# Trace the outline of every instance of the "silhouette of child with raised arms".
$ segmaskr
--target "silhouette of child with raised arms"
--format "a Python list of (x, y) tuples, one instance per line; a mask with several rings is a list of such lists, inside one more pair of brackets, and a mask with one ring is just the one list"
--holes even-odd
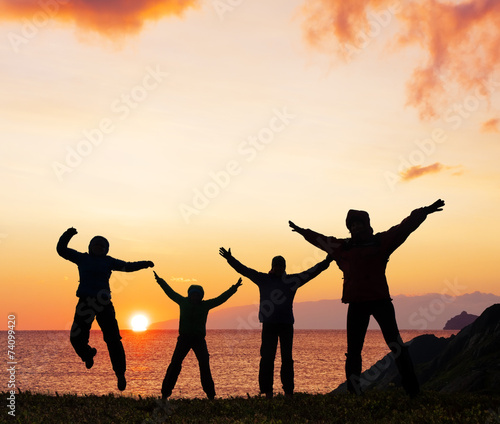
[(259, 368), (259, 386), (261, 394), (265, 394), (266, 398), (273, 398), (273, 385), (274, 363), (279, 339), (281, 355), (281, 369), (280, 376), (285, 396), (292, 397), (294, 390), (294, 366), (292, 353), (294, 325), (293, 306), (293, 300), (298, 289), (328, 268), (332, 260), (329, 256), (309, 269), (297, 274), (286, 274), (286, 260), (281, 256), (277, 256), (272, 259), (272, 269), (267, 273), (259, 272), (245, 266), (232, 256), (231, 249), (220, 248), (219, 253), (237, 272), (251, 280), (258, 286), (260, 294), (259, 320), (262, 324), (262, 340), (260, 353), (261, 357)]
[(179, 334), (172, 358), (163, 381), (161, 391), (163, 399), (168, 399), (171, 395), (181, 370), (183, 360), (192, 348), (199, 363), (200, 375), (203, 390), (209, 399), (214, 399), (216, 394), (214, 383), (211, 373), (209, 361), (209, 354), (205, 338), (206, 334), (206, 324), (209, 310), (214, 308), (224, 303), (234, 294), (242, 283), (241, 277), (234, 285), (217, 297), (209, 300), (203, 300), (204, 294), (203, 286), (197, 285), (191, 285), (188, 289), (188, 296), (184, 297), (176, 292), (161, 278), (154, 272), (155, 277), (157, 282), (170, 299), (180, 306)]
[(154, 266), (153, 262), (149, 261), (127, 262), (108, 256), (109, 242), (103, 236), (95, 236), (90, 242), (87, 253), (82, 253), (68, 247), (68, 243), (77, 232), (76, 228), (70, 228), (62, 234), (57, 244), (57, 251), (60, 256), (76, 264), (79, 272), (79, 284), (76, 294), (79, 299), (77, 304), (70, 336), (71, 343), (75, 351), (85, 364), (88, 369), (92, 368), (97, 350), (89, 346), (89, 335), (92, 324), (95, 318), (102, 331), (104, 340), (106, 342), (113, 369), (118, 379), (118, 390), (123, 391), (126, 387), (125, 373), (126, 369), (126, 359), (111, 297), (109, 281), (112, 271), (131, 272)]
[(390, 256), (425, 219), (430, 214), (441, 210), (445, 203), (441, 200), (437, 200), (432, 205), (416, 209), (399, 224), (384, 232), (373, 234), (368, 212), (349, 209), (346, 220), (346, 225), (352, 237), (345, 239), (325, 236), (309, 229), (304, 229), (289, 221), (292, 230), (299, 233), (310, 243), (332, 255), (344, 276), (342, 302), (349, 304), (347, 316), (347, 348), (345, 369), (348, 390), (353, 393), (361, 393), (359, 382), (362, 366), (361, 353), (370, 318), (373, 315), (379, 325), (385, 340), (395, 357), (395, 361), (402, 378), (402, 385), (411, 398), (419, 394), (419, 386), (407, 348), (403, 344), (396, 321), (395, 312), (389, 292), (385, 271)]

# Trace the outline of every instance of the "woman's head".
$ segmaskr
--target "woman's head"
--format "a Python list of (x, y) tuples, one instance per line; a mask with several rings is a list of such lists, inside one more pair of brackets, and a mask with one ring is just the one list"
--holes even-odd
[(373, 235), (373, 230), (370, 224), (370, 219), (369, 215), (366, 211), (356, 210), (349, 210), (346, 219), (346, 225), (353, 239), (365, 238)]

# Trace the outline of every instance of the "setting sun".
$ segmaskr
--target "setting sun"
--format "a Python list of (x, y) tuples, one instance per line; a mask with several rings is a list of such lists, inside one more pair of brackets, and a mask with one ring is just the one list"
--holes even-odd
[(143, 315), (139, 314), (132, 317), (131, 322), (132, 330), (135, 331), (143, 331), (147, 330), (147, 326), (149, 325), (149, 321), (147, 317)]

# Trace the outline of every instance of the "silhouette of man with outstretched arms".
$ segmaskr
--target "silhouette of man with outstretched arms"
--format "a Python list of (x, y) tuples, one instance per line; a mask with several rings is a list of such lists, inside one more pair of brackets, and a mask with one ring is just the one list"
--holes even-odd
[(214, 383), (211, 373), (209, 361), (209, 354), (205, 338), (206, 334), (206, 324), (209, 311), (227, 301), (237, 290), (242, 283), (241, 278), (232, 286), (218, 297), (203, 301), (204, 293), (203, 287), (199, 285), (191, 285), (188, 289), (188, 296), (185, 297), (176, 292), (161, 278), (154, 272), (155, 277), (157, 282), (170, 299), (180, 306), (179, 334), (172, 358), (163, 381), (161, 391), (163, 399), (168, 399), (172, 393), (182, 368), (182, 363), (189, 351), (193, 350), (199, 363), (200, 377), (203, 389), (209, 399), (214, 399), (216, 394)]
[(97, 350), (89, 346), (89, 335), (92, 324), (95, 318), (102, 331), (104, 340), (106, 342), (113, 369), (118, 379), (118, 390), (123, 391), (126, 387), (125, 373), (126, 369), (126, 359), (111, 297), (109, 281), (112, 271), (131, 272), (154, 266), (153, 262), (149, 261), (127, 262), (108, 256), (109, 246), (108, 240), (101, 236), (95, 236), (90, 242), (87, 253), (82, 253), (68, 247), (68, 243), (77, 232), (76, 228), (70, 228), (62, 234), (57, 244), (57, 251), (60, 256), (76, 264), (79, 272), (79, 284), (76, 294), (79, 299), (77, 304), (70, 336), (71, 343), (75, 351), (85, 364), (88, 369), (92, 368)]
[(293, 341), (293, 326), (294, 322), (293, 309), (293, 301), (297, 290), (302, 286), (326, 270), (333, 259), (328, 257), (311, 268), (301, 273), (288, 275), (285, 271), (286, 267), (286, 260), (281, 256), (277, 256), (272, 259), (272, 267), (269, 273), (262, 273), (247, 267), (232, 256), (231, 251), (221, 247), (219, 253), (237, 272), (251, 280), (258, 286), (260, 294), (259, 320), (262, 324), (262, 340), (260, 353), (261, 357), (259, 369), (259, 385), (261, 394), (265, 394), (267, 398), (273, 398), (273, 383), (274, 363), (279, 339), (281, 355), (281, 380), (285, 396), (292, 397), (294, 390), (294, 366), (292, 353)]
[(419, 386), (408, 351), (400, 336), (385, 274), (388, 258), (426, 218), (429, 214), (443, 210), (444, 200), (438, 200), (431, 205), (416, 209), (399, 224), (384, 232), (373, 234), (368, 212), (349, 209), (346, 219), (346, 225), (352, 237), (345, 239), (325, 236), (309, 229), (304, 229), (289, 221), (292, 230), (302, 235), (307, 241), (331, 255), (344, 274), (342, 302), (349, 304), (347, 316), (347, 333), (346, 374), (348, 390), (353, 393), (361, 393), (359, 383), (362, 364), (361, 353), (370, 318), (373, 314), (380, 327), (386, 342), (395, 356), (395, 360), (402, 379), (403, 387), (410, 396), (416, 396), (419, 392)]

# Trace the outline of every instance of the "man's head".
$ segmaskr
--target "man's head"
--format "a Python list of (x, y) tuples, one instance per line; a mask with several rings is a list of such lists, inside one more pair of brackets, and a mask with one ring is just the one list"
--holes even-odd
[(373, 235), (373, 230), (370, 224), (370, 219), (369, 215), (366, 211), (356, 210), (349, 210), (346, 219), (346, 225), (353, 239), (362, 239)]
[(284, 274), (285, 272), (286, 266), (286, 262), (283, 256), (275, 256), (272, 260), (272, 267), (270, 273), (280, 276)]
[(188, 289), (188, 297), (192, 302), (197, 303), (201, 302), (204, 296), (204, 290), (202, 286), (198, 285), (191, 285)]
[(88, 249), (90, 254), (96, 256), (106, 256), (109, 250), (109, 243), (107, 239), (101, 236), (96, 236), (90, 241)]

